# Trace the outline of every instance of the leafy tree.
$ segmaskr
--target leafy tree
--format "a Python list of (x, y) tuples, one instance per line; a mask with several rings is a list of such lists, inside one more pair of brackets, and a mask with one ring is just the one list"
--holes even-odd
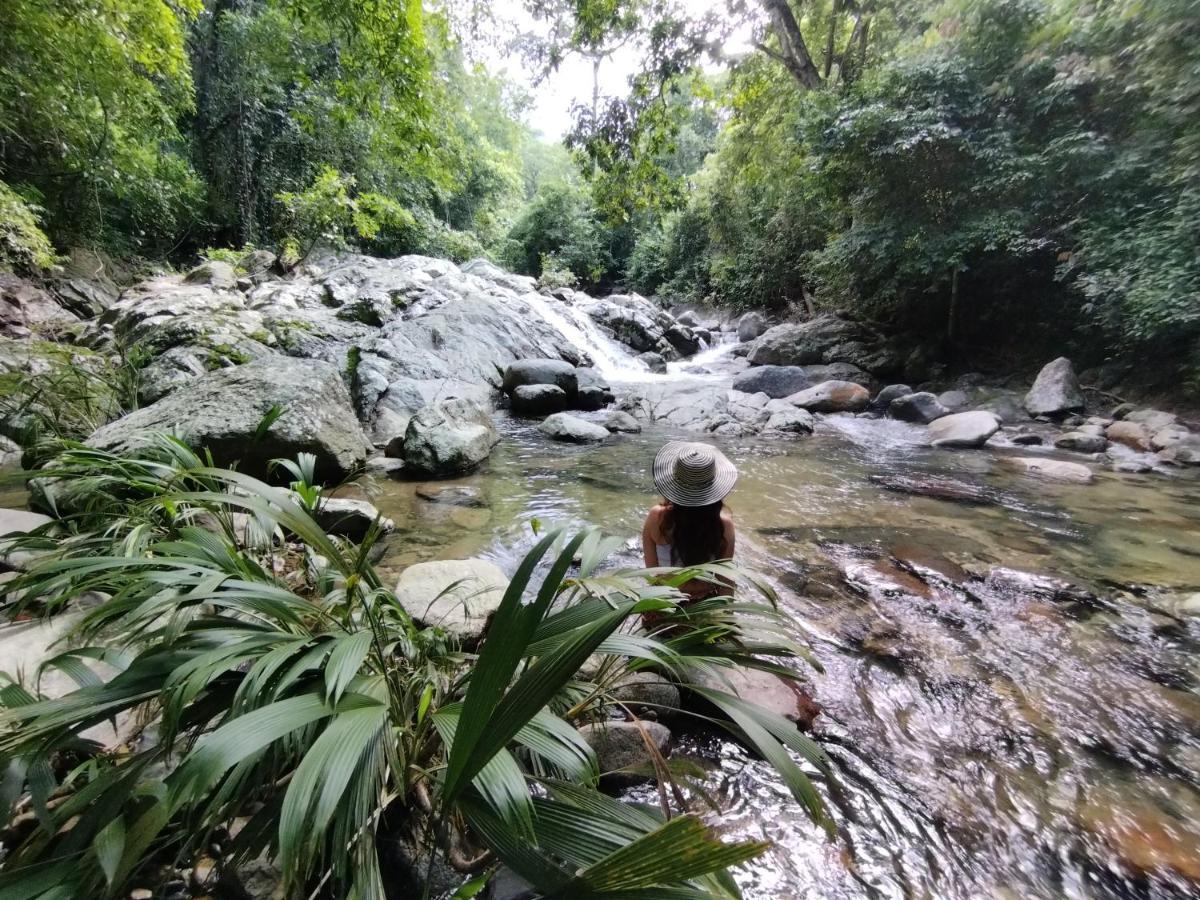
[(588, 194), (578, 187), (560, 183), (551, 183), (543, 186), (515, 224), (509, 236), (512, 243), (508, 263), (521, 273), (537, 276), (541, 275), (545, 264), (550, 261), (552, 268), (569, 270), (584, 284), (593, 285), (612, 275), (612, 259), (607, 244), (608, 234), (597, 217)]

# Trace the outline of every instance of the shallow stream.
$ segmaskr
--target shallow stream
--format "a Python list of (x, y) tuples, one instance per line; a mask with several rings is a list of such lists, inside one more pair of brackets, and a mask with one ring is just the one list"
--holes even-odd
[[(1200, 484), (1194, 475), (1098, 473), (1093, 485), (1063, 485), (1037, 480), (1004, 466), (999, 452), (933, 450), (921, 446), (919, 429), (898, 422), (828, 416), (814, 436), (793, 440), (743, 439), (717, 442), (742, 472), (729, 501), (738, 525), (738, 563), (770, 579), (826, 671), (806, 673), (823, 711), (815, 731), (835, 762), (838, 786), (821, 785), (839, 825), (839, 839), (827, 843), (765, 764), (717, 738), (685, 739), (675, 752), (695, 755), (709, 772), (705, 786), (724, 810), (716, 820), (727, 835), (771, 838), (773, 851), (738, 875), (749, 898), (852, 897), (1184, 897), (1200, 891)], [(595, 526), (633, 540), (654, 497), (647, 468), (658, 446), (681, 435), (654, 429), (586, 448), (552, 443), (527, 423), (503, 418), (504, 439), (482, 471), (450, 483), (380, 483), (376, 503), (402, 527), (386, 548), (385, 570), (428, 558), (490, 557), (510, 572), (531, 543), (530, 520)], [(948, 500), (905, 492), (933, 477)], [(640, 563), (631, 540), (628, 563)]]

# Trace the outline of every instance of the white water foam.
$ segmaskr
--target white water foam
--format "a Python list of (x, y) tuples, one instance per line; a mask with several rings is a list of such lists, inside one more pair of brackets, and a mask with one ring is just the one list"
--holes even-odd
[(577, 349), (586, 353), (590, 357), (597, 372), (610, 381), (642, 381), (650, 380), (654, 377), (643, 362), (637, 359), (616, 341), (603, 332), (595, 322), (581, 310), (569, 304), (549, 299), (540, 294), (530, 293), (522, 297), (543, 319)]

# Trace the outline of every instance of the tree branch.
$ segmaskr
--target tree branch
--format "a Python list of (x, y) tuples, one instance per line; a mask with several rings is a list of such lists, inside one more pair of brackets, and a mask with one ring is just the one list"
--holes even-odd
[(761, 4), (768, 14), (780, 46), (781, 55), (771, 55), (783, 63), (803, 89), (810, 90), (817, 89), (823, 84), (823, 80), (811, 57), (796, 19), (786, 0), (760, 0)]

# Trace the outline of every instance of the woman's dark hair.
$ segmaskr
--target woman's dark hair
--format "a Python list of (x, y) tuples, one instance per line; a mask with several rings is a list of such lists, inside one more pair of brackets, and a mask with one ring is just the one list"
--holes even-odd
[(721, 518), (724, 502), (719, 500), (714, 503), (702, 506), (681, 506), (668, 502), (663, 530), (669, 535), (678, 563), (687, 566), (709, 563), (721, 558), (724, 542), (724, 525)]

